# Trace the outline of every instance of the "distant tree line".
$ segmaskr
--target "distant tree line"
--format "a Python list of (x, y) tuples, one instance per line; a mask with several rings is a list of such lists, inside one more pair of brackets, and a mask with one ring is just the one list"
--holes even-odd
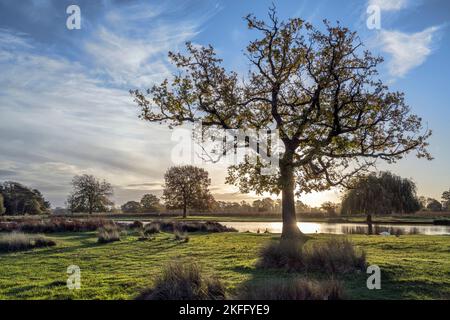
[(121, 208), (122, 212), (127, 213), (153, 212), (157, 212), (161, 211), (162, 207), (160, 200), (156, 195), (150, 194), (146, 194), (141, 198), (140, 202), (134, 201), (129, 201), (122, 205)]
[[(344, 192), (341, 204), (326, 201), (318, 208), (311, 207), (298, 200), (295, 203), (295, 211), (304, 214), (326, 214), (327, 216), (359, 214), (377, 214), (412, 213), (419, 210), (430, 211), (450, 211), (450, 190), (443, 192), (441, 201), (428, 197), (417, 197), (415, 183), (409, 179), (402, 178), (389, 172), (379, 172), (353, 179), (351, 188)], [(170, 167), (165, 175), (165, 181), (162, 199), (153, 194), (144, 194), (139, 201), (129, 201), (121, 206), (121, 211), (125, 213), (145, 213), (160, 212), (166, 210), (181, 210), (185, 217), (190, 210), (220, 213), (281, 213), (282, 209), (281, 200), (268, 197), (251, 202), (243, 201), (238, 202), (220, 201), (215, 200), (209, 190), (210, 180), (207, 172), (203, 169), (191, 166)], [(113, 194), (113, 188), (111, 184), (92, 175), (76, 175), (72, 181), (73, 189), (67, 200), (67, 209), (59, 208), (52, 210), (56, 214), (64, 214), (70, 212), (109, 212), (116, 210), (110, 198)], [(36, 215), (50, 213), (50, 204), (43, 196), (39, 190), (30, 188), (17, 182), (7, 181), (0, 185), (0, 214), (11, 215), (21, 215), (25, 214)]]
[(450, 211), (450, 188), (448, 191), (444, 191), (441, 197), (442, 201), (441, 202), (433, 198), (421, 196), (419, 199), (421, 207), (422, 210), (429, 211), (437, 212), (442, 211)]

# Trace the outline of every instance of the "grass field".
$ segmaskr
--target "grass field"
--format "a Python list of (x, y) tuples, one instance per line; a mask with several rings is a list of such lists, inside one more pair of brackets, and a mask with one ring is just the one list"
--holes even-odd
[[(277, 235), (237, 233), (191, 234), (189, 243), (174, 242), (172, 234), (161, 233), (152, 241), (138, 241), (136, 235), (130, 234), (118, 242), (106, 244), (98, 244), (96, 234), (92, 232), (76, 233), (52, 234), (47, 236), (57, 242), (57, 247), (36, 249), (22, 252), (0, 254), (0, 299), (131, 299), (137, 295), (141, 289), (151, 285), (154, 278), (168, 261), (176, 258), (199, 263), (205, 273), (216, 276), (223, 280), (231, 294), (242, 283), (261, 280), (267, 277), (283, 277), (306, 276), (312, 278), (327, 278), (326, 274), (295, 274), (274, 270), (266, 271), (256, 269), (254, 265), (257, 258), (257, 252), (263, 244), (278, 239)], [(366, 250), (369, 264), (378, 264), (381, 268), (382, 290), (367, 290), (366, 285), (367, 274), (363, 273), (342, 277), (349, 299), (450, 299), (450, 236), (421, 236), (417, 235), (393, 237), (353, 235), (349, 237), (357, 246)], [(81, 269), (81, 290), (68, 290), (66, 286), (67, 275), (66, 270), (69, 265), (78, 265)], [(314, 235), (308, 243), (326, 240), (330, 235)]]

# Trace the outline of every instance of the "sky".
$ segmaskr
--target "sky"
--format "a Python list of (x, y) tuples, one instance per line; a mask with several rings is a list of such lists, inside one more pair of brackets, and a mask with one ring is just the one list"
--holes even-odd
[[(129, 89), (145, 89), (171, 76), (175, 70), (166, 57), (168, 51), (182, 51), (186, 40), (201, 45), (214, 45), (226, 68), (244, 74), (248, 64), (242, 53), (248, 42), (259, 35), (247, 29), (242, 17), (250, 13), (265, 19), (272, 1), (249, 0), (245, 1), (168, 1), (100, 0), (96, 1), (34, 0), (13, 1), (0, 0), (0, 181), (17, 181), (41, 190), (54, 207), (63, 205), (71, 189), (70, 182), (74, 175), (87, 173), (112, 182), (115, 191), (114, 200), (119, 205), (129, 200), (139, 200), (144, 193), (162, 194), (163, 173), (171, 164), (171, 153), (176, 143), (171, 138), (171, 131), (162, 125), (146, 123), (138, 119), (139, 110), (128, 93)], [(379, 164), (377, 169), (390, 171), (416, 181), (418, 194), (437, 198), (450, 187), (450, 62), (449, 24), (450, 20), (450, 2), (446, 0), (322, 0), (308, 1), (295, 0), (291, 1), (274, 1), (281, 20), (297, 16), (320, 27), (323, 19), (342, 24), (357, 32), (369, 50), (384, 57), (386, 61), (379, 67), (380, 77), (393, 90), (403, 91), (413, 112), (421, 116), (427, 127), (433, 130), (429, 149), (435, 159), (431, 162), (409, 156), (393, 165)], [(230, 201), (253, 200), (256, 196), (239, 194), (236, 187), (225, 185), (226, 167), (206, 165), (212, 179), (212, 191), (216, 199)], [(302, 195), (301, 200), (316, 207), (325, 201), (339, 201), (340, 191), (335, 189), (325, 192)], [(72, 3), (80, 7), (81, 29), (67, 29), (66, 22), (71, 13), (65, 11)], [(374, 6), (380, 10), (379, 29), (366, 24)]]

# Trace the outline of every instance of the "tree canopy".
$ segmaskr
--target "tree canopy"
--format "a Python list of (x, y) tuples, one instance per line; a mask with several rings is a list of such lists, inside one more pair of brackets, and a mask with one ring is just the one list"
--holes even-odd
[(32, 189), (17, 182), (7, 181), (0, 185), (0, 214), (2, 210), (2, 202), (4, 209), (4, 213), (8, 215), (21, 215), (25, 214), (36, 215), (49, 213), (50, 204), (43, 196), (40, 191), (36, 189)]
[(297, 226), (294, 192), (298, 193), (325, 190), (333, 186), (346, 186), (352, 177), (366, 173), (379, 159), (392, 163), (402, 158), (404, 154), (415, 151), (417, 156), (431, 159), (426, 142), (431, 132), (423, 129), (421, 118), (411, 113), (402, 93), (390, 91), (377, 77), (377, 66), (382, 60), (363, 48), (363, 44), (356, 33), (338, 23), (334, 25), (326, 21), (322, 30), (298, 18), (279, 21), (274, 8), (270, 8), (268, 21), (261, 20), (251, 15), (244, 17), (249, 29), (257, 31), (260, 37), (249, 43), (244, 53), (250, 66), (245, 78), (234, 72), (226, 71), (212, 46), (203, 47), (187, 43), (187, 54), (169, 52), (169, 56), (178, 69), (172, 78), (168, 79), (146, 91), (134, 90), (130, 92), (141, 111), (141, 118), (149, 122), (166, 123), (170, 128), (188, 122), (201, 122), (204, 128), (247, 129), (277, 130), (284, 149), (279, 155), (279, 169), (275, 175), (261, 175), (263, 163), (244, 161), (229, 168), (227, 182), (239, 186), (242, 192), (255, 191), (259, 193), (268, 192), (282, 194), (283, 238), (298, 238), (301, 234)]
[(87, 212), (91, 214), (94, 212), (102, 212), (107, 211), (109, 207), (113, 204), (109, 198), (113, 193), (112, 185), (104, 180), (102, 182), (92, 175), (85, 174), (81, 175), (78, 175), (73, 178), (72, 183), (73, 191), (69, 196), (67, 201), (69, 210), (72, 212)]
[(121, 206), (121, 208), (122, 212), (127, 213), (138, 213), (142, 211), (142, 208), (140, 203), (136, 201), (129, 201), (127, 202)]
[(146, 194), (141, 198), (140, 203), (142, 211), (147, 212), (154, 212), (159, 211), (160, 207), (160, 199), (156, 196), (152, 194)]
[(330, 216), (334, 216), (338, 213), (336, 212), (339, 206), (338, 204), (328, 201), (325, 202), (321, 204), (321, 209), (325, 211)]
[(428, 198), (427, 201), (426, 209), (430, 210), (431, 211), (441, 211), (443, 208), (442, 204), (437, 200), (432, 198)]
[(5, 207), (4, 206), (4, 199), (1, 193), (0, 194), (0, 215), (4, 214), (6, 211)]
[(175, 166), (168, 169), (164, 176), (165, 180), (163, 195), (166, 207), (170, 209), (183, 209), (183, 217), (186, 217), (188, 209), (207, 209), (214, 199), (210, 193), (209, 188), (211, 181), (208, 175), (208, 172), (201, 168), (189, 165), (183, 166)]
[(393, 174), (389, 172), (381, 172), (378, 174), (372, 174), (355, 179), (352, 188), (346, 191), (343, 197), (341, 212), (344, 214), (357, 214), (359, 213), (372, 214), (411, 213), (419, 210), (421, 206), (416, 194), (416, 187), (414, 182), (410, 180)]
[(445, 209), (450, 211), (450, 188), (448, 191), (444, 191), (441, 198), (442, 198), (443, 202), (443, 206)]

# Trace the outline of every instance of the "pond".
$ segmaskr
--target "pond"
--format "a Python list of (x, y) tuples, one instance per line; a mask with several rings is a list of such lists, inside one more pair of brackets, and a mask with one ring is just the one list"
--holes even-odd
[[(314, 222), (298, 222), (298, 226), (303, 233), (308, 234), (320, 233), (337, 234), (367, 234), (368, 224), (358, 223), (336, 223)], [(394, 235), (412, 234), (435, 235), (450, 235), (450, 226), (425, 225), (411, 224), (373, 224), (373, 233), (378, 234), (385, 232)], [(240, 232), (260, 232), (281, 233), (282, 227), (282, 222), (219, 222), (223, 225), (234, 228)]]

